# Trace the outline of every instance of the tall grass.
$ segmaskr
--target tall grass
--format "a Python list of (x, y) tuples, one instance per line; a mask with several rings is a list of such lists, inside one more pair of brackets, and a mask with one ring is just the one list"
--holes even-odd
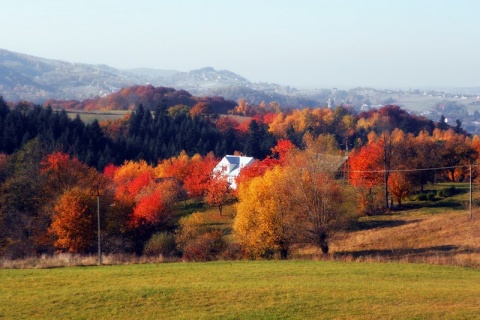
[[(63, 267), (86, 266), (94, 266), (98, 264), (98, 255), (82, 255), (66, 253), (51, 255), (34, 256), (22, 259), (17, 259), (13, 260), (9, 259), (0, 259), (0, 269), (43, 269)], [(102, 264), (107, 265), (123, 265), (134, 264), (157, 263), (176, 261), (170, 258), (166, 258), (161, 255), (151, 256), (139, 256), (131, 254), (109, 254), (107, 255), (102, 255)]]

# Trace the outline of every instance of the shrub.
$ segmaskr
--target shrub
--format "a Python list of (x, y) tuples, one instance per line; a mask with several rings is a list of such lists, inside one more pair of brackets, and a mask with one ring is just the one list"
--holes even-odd
[(445, 197), (450, 197), (456, 194), (457, 189), (456, 191), (455, 185), (451, 187), (439, 190), (438, 191), (437, 193), (438, 197), (447, 198)]
[(205, 218), (203, 214), (198, 212), (196, 212), (186, 217), (182, 217), (179, 222), (179, 228), (175, 232), (175, 239), (177, 247), (180, 251), (184, 251), (184, 250), (188, 243), (197, 238), (201, 234), (205, 233)]
[(434, 200), (436, 196), (436, 192), (429, 192), (427, 195), (427, 199), (431, 201), (432, 200)]
[(220, 254), (219, 259), (226, 260), (240, 260), (245, 259), (249, 256), (248, 255), (244, 248), (238, 243), (228, 243), (224, 251)]
[(169, 257), (177, 255), (176, 244), (175, 239), (173, 234), (165, 232), (160, 233), (155, 233), (147, 242), (144, 247), (143, 253), (150, 256), (157, 255), (162, 255), (166, 257)]
[(183, 258), (188, 261), (210, 261), (218, 259), (221, 253), (226, 249), (227, 245), (222, 233), (216, 230), (214, 231), (200, 235), (193, 240), (187, 243), (183, 251)]
[(417, 195), (414, 198), (415, 201), (427, 201), (428, 199), (428, 198), (427, 194), (423, 193), (421, 193)]

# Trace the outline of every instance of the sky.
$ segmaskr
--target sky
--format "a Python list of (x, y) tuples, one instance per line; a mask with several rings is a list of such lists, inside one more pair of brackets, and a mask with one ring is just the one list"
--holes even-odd
[(0, 48), (39, 57), (89, 64), (105, 64), (119, 69), (148, 68), (188, 71), (209, 66), (219, 70), (227, 69), (255, 82), (269, 82), (301, 88), (350, 88), (361, 86), (380, 88), (480, 87), (480, 1), (476, 0), (207, 0), (137, 0), (133, 1), (113, 0), (0, 0), (1, 23), (0, 32)]

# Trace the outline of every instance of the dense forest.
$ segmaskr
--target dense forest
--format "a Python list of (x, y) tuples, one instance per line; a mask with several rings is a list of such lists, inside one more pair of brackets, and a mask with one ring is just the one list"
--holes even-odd
[[(309, 243), (328, 253), (329, 239), (350, 217), (344, 209), (346, 182), (356, 190), (359, 214), (376, 214), (400, 205), (406, 196), (435, 181), (463, 181), (469, 177), (468, 166), (477, 161), (480, 149), (480, 138), (464, 131), (458, 121), (455, 128), (442, 121), (438, 123), (413, 115), (393, 105), (358, 114), (345, 107), (283, 110), (278, 103), (251, 105), (244, 98), (221, 115), (208, 98), (190, 105), (167, 105), (162, 101), (153, 108), (146, 108), (141, 102), (123, 119), (85, 124), (78, 116), (71, 120), (65, 111), (22, 102), (11, 106), (0, 98), (0, 256), (12, 258), (61, 251), (76, 253), (95, 253), (95, 194), (102, 198), (102, 236), (105, 253), (126, 252), (139, 254), (151, 252), (153, 244), (162, 243), (162, 254), (197, 259), (200, 252), (205, 260), (226, 252), (228, 256), (269, 257), (276, 251), (285, 259), (294, 243)], [(215, 230), (199, 231), (200, 213), (180, 218), (176, 214), (179, 205), (194, 201), (218, 208), (221, 215), (224, 204), (238, 202), (233, 231), (238, 242), (227, 242), (224, 235)], [(212, 173), (214, 167), (225, 154), (241, 154), (254, 157), (256, 162), (241, 172), (238, 190), (232, 190), (222, 178)], [(345, 165), (331, 165), (342, 159), (349, 157)], [(339, 169), (345, 180), (338, 180)]]
[[(39, 138), (46, 147), (48, 152), (61, 151), (76, 157), (90, 166), (102, 169), (109, 163), (120, 164), (126, 160), (141, 159), (151, 163), (177, 155), (184, 149), (189, 155), (199, 154), (205, 155), (212, 151), (217, 157), (237, 151), (249, 153), (251, 147), (254, 156), (264, 158), (275, 143), (275, 139), (266, 129), (264, 124), (253, 124), (244, 131), (235, 130), (228, 120), (212, 121), (213, 114), (201, 107), (205, 104), (196, 104), (192, 109), (182, 104), (168, 109), (162, 104), (153, 110), (145, 109), (141, 104), (124, 119), (101, 124), (97, 121), (87, 124), (83, 123), (80, 118), (70, 119), (65, 111), (55, 111), (50, 107), (43, 107), (22, 102), (11, 108), (0, 98), (0, 152), (10, 154), (19, 149), (32, 139)], [(208, 116), (203, 113), (194, 115), (198, 112), (208, 112)], [(255, 146), (260, 145), (260, 150)]]

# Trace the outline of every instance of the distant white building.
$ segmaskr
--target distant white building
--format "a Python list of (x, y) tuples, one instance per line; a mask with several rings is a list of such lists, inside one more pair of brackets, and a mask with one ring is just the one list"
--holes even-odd
[(236, 189), (237, 185), (236, 184), (236, 179), (239, 175), (242, 169), (250, 165), (254, 162), (254, 157), (249, 157), (239, 156), (227, 155), (219, 162), (213, 170), (214, 175), (219, 173), (222, 176), (227, 177), (227, 181), (229, 182), (232, 189)]

